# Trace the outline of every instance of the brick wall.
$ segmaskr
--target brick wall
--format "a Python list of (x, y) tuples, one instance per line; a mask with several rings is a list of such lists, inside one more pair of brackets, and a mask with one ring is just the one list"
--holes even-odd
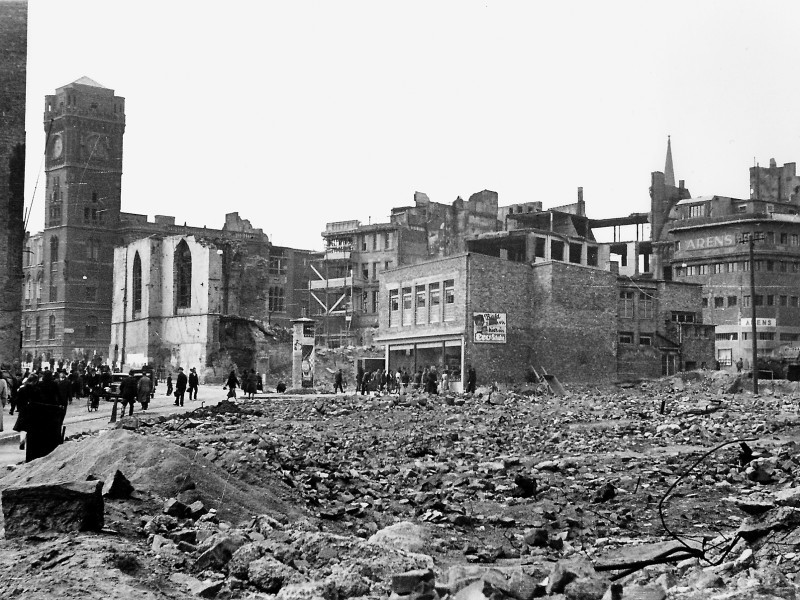
[[(534, 284), (531, 266), (480, 254), (469, 254), (468, 287), (469, 291), (466, 308), (466, 326), (465, 365), (471, 364), (476, 370), (479, 385), (490, 381), (507, 382), (522, 382), (534, 353), (536, 335), (533, 325), (536, 308), (533, 301)], [(473, 312), (494, 312), (506, 314), (506, 343), (480, 343), (474, 341)]]
[(22, 252), (24, 236), (24, 228), (22, 220), (24, 203), (24, 166), (27, 33), (27, 2), (2, 2), (0, 6), (0, 80), (3, 86), (0, 94), (0, 363), (11, 364), (19, 359), (22, 294)]
[(613, 380), (616, 376), (616, 275), (612, 272), (560, 262), (538, 263), (533, 266), (534, 280), (533, 294), (535, 343), (531, 355), (531, 362), (536, 368), (543, 367), (563, 381), (583, 381), (588, 382)]

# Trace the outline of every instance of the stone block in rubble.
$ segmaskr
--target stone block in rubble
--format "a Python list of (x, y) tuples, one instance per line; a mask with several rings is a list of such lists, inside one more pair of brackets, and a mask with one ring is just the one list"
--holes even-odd
[(214, 598), (222, 588), (224, 584), (224, 580), (219, 580), (215, 581), (211, 580), (204, 580), (191, 583), (187, 586), (190, 593), (201, 598)]
[(566, 600), (602, 600), (610, 585), (607, 581), (598, 577), (584, 578), (586, 577), (579, 577), (566, 585), (564, 589), (564, 596)]
[(796, 528), (800, 523), (800, 510), (793, 507), (785, 506), (767, 512), (757, 517), (748, 518), (740, 527), (737, 532), (746, 542), (751, 542), (773, 531), (777, 531)]
[[(369, 580), (362, 576), (357, 566), (353, 565), (346, 566), (338, 565), (333, 566), (330, 574), (324, 579), (324, 583), (329, 590), (332, 598), (353, 598), (365, 596), (369, 594), (371, 587)], [(434, 590), (432, 582), (430, 586), (430, 591)]]
[(193, 519), (197, 519), (208, 512), (208, 510), (202, 501), (198, 500), (189, 505), (187, 508), (189, 516)]
[(800, 507), (800, 487), (794, 487), (780, 490), (774, 494), (775, 503), (780, 506)]
[(170, 498), (165, 503), (163, 509), (163, 513), (180, 519), (188, 516), (188, 507), (177, 499), (175, 498)]
[(433, 588), (435, 581), (435, 576), (432, 569), (420, 569), (392, 575), (391, 587), (392, 591), (400, 595), (407, 595), (416, 592), (421, 592), (429, 588)]
[(370, 537), (368, 543), (378, 543), (414, 553), (424, 553), (428, 545), (428, 535), (425, 529), (418, 525), (408, 521), (402, 521), (382, 529)]
[(554, 565), (548, 577), (547, 594), (563, 593), (568, 583), (580, 578), (590, 579), (598, 577), (593, 565), (587, 560), (581, 557), (571, 558), (573, 559), (561, 560)]
[(43, 531), (73, 532), (78, 531), (100, 531), (104, 524), (104, 505), (102, 491), (103, 481), (77, 481), (46, 484), (8, 487), (0, 494), (7, 538), (23, 536)]
[(129, 415), (130, 416), (125, 416), (116, 422), (115, 429), (135, 430), (141, 426), (139, 418), (135, 416)]
[(313, 582), (295, 583), (284, 585), (276, 595), (276, 600), (323, 600), (332, 597), (327, 585), (321, 581), (315, 581)]
[(636, 585), (629, 585), (624, 587), (622, 598), (625, 600), (666, 600), (667, 596), (667, 591), (660, 585), (652, 584), (644, 586)]
[(235, 551), (245, 543), (245, 539), (241, 536), (227, 536), (223, 537), (214, 543), (198, 557), (195, 563), (196, 570), (201, 571), (209, 568), (214, 569), (221, 569), (229, 562)]
[(267, 593), (277, 593), (285, 583), (289, 583), (293, 579), (297, 579), (299, 575), (295, 570), (279, 561), (271, 556), (266, 555), (250, 563), (248, 567), (247, 578), (251, 584), (255, 586), (260, 590)]
[(111, 476), (107, 477), (102, 489), (102, 495), (107, 498), (116, 499), (125, 499), (130, 497), (134, 490), (133, 486), (120, 470), (117, 469)]

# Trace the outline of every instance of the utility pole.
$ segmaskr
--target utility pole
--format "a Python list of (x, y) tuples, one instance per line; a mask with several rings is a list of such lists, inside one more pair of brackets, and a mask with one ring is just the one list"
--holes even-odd
[(764, 235), (756, 232), (752, 233), (747, 232), (743, 236), (739, 243), (749, 243), (749, 249), (750, 290), (751, 304), (751, 341), (752, 353), (751, 357), (752, 367), (753, 391), (754, 395), (759, 394), (758, 385), (757, 338), (757, 321), (756, 310), (754, 246), (756, 241), (763, 241)]

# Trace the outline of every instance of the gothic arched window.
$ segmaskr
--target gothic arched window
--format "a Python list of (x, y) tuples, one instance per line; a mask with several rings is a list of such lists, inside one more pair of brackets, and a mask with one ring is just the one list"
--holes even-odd
[(191, 302), (192, 262), (191, 252), (188, 245), (185, 240), (181, 240), (181, 242), (177, 245), (174, 256), (174, 286), (175, 304), (176, 308), (191, 308)]
[(138, 250), (135, 254), (133, 263), (132, 284), (133, 306), (133, 311), (134, 313), (142, 311), (142, 267), (140, 255), (139, 255)]
[(55, 335), (56, 319), (54, 315), (50, 315), (48, 325), (48, 339), (52, 340), (56, 337)]
[(50, 239), (50, 262), (54, 263), (58, 262), (59, 258), (59, 240), (57, 236), (52, 236)]

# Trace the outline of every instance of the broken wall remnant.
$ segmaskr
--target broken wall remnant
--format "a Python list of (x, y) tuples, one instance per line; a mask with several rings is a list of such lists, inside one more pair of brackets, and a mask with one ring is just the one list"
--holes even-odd
[(24, 198), (25, 141), (26, 60), (27, 54), (27, 3), (19, 2), (0, 3), (0, 79), (3, 83), (3, 89), (0, 93), (0, 364), (11, 364), (19, 360), (22, 296), (22, 251), (24, 244), (24, 225), (23, 220)]

